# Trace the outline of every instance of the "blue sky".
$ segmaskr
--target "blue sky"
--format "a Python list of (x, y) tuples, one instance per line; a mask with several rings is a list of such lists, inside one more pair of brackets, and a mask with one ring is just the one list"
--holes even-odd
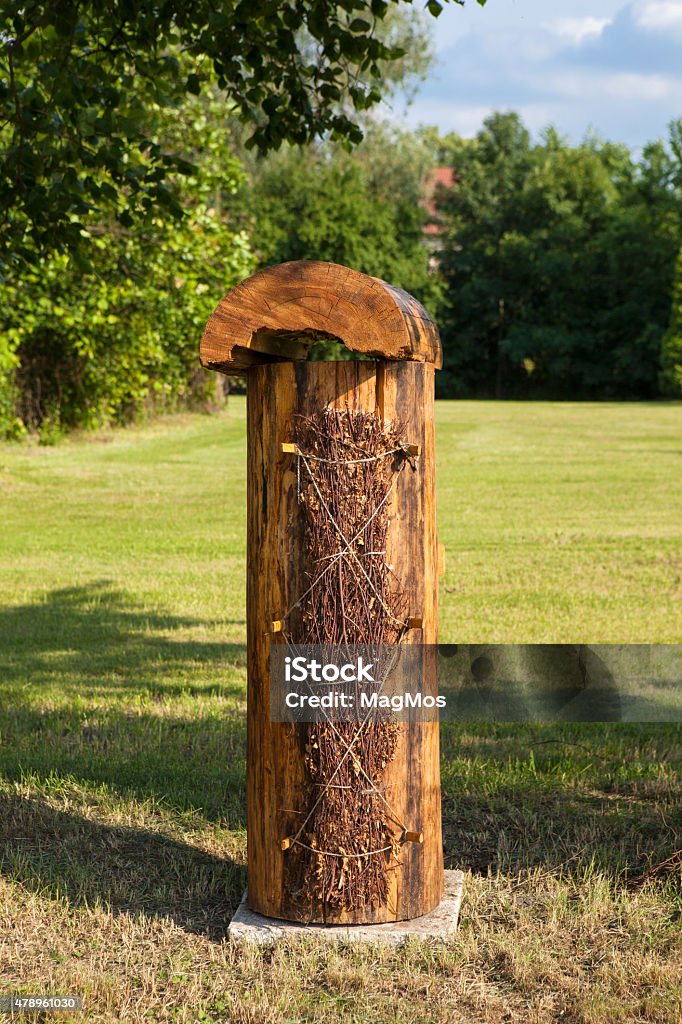
[(430, 124), (471, 137), (491, 109), (516, 109), (534, 134), (550, 123), (577, 142), (589, 131), (636, 147), (665, 135), (669, 121), (682, 115), (682, 0), (489, 0), (483, 9), (473, 0), (468, 0), (464, 8), (449, 3), (433, 25), (437, 63), (403, 117), (408, 125)]

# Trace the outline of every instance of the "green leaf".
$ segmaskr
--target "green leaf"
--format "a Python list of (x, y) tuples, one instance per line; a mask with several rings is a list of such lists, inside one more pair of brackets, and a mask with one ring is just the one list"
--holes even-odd
[(198, 75), (194, 73), (190, 73), (187, 78), (186, 83), (186, 90), (193, 95), (199, 95), (201, 90), (201, 83)]

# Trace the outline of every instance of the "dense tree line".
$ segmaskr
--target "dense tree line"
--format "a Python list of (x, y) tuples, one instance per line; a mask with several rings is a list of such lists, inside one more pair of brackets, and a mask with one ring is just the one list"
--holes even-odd
[[(439, 394), (456, 397), (651, 398), (682, 393), (682, 125), (672, 125), (669, 137), (634, 154), (624, 146), (591, 137), (575, 146), (550, 129), (534, 141), (516, 114), (492, 114), (472, 140), (425, 130), (410, 132), (361, 116), (364, 138), (352, 147), (325, 128), (327, 116), (341, 116), (348, 103), (340, 95), (316, 124), (323, 137), (302, 147), (287, 120), (283, 145), (259, 156), (247, 143), (254, 124), (225, 107), (224, 85), (208, 73), (199, 90), (186, 88), (192, 65), (186, 54), (177, 56), (180, 94), (149, 103), (144, 78), (132, 85), (127, 104), (138, 98), (136, 130), (178, 157), (166, 164), (153, 189), (130, 190), (93, 165), (90, 172), (99, 190), (82, 211), (72, 204), (63, 233), (64, 209), (57, 203), (50, 229), (44, 237), (20, 187), (6, 215), (6, 254), (0, 311), (0, 434), (13, 437), (36, 428), (46, 440), (65, 429), (124, 421), (145, 412), (212, 400), (215, 381), (197, 369), (198, 340), (206, 317), (224, 292), (259, 266), (300, 258), (330, 259), (397, 283), (417, 296), (437, 318), (442, 328), (446, 365), (438, 380)], [(420, 23), (392, 15), (382, 58), (395, 54), (384, 79), (403, 83), (428, 63), (428, 44)], [(438, 232), (426, 239), (425, 181), (438, 165), (453, 168), (454, 186), (436, 195)], [(67, 186), (85, 195), (79, 181), (88, 161), (79, 155)], [(410, 60), (395, 41), (410, 40)]]
[[(51, 251), (6, 280), (0, 326), (0, 415), (5, 435), (39, 427), (47, 437), (57, 429), (125, 420), (145, 409), (173, 409), (179, 402), (210, 400), (212, 381), (197, 370), (196, 353), (203, 322), (223, 292), (258, 267), (290, 259), (317, 258), (338, 262), (397, 283), (417, 296), (440, 321), (446, 365), (438, 381), (439, 394), (452, 397), (650, 398), (682, 394), (682, 265), (678, 258), (682, 236), (682, 172), (680, 126), (673, 126), (669, 141), (650, 144), (637, 158), (624, 146), (593, 139), (572, 146), (551, 129), (534, 143), (516, 114), (491, 114), (475, 138), (441, 137), (432, 130), (409, 134), (379, 123), (367, 128), (364, 141), (351, 152), (329, 140), (307, 148), (289, 146), (258, 160), (240, 147), (238, 130), (221, 122), (218, 97), (187, 99), (180, 112), (166, 113), (165, 131), (194, 155), (196, 172), (181, 179), (178, 194), (186, 216), (179, 220), (159, 214), (126, 228), (112, 214), (95, 224), (86, 257)], [(425, 244), (424, 183), (430, 168), (439, 163), (455, 169), (454, 187), (437, 194), (438, 236)]]
[[(311, 257), (334, 260), (397, 282), (418, 297), (440, 321), (446, 365), (437, 382), (442, 396), (537, 397), (568, 399), (647, 399), (680, 393), (681, 282), (677, 286), (676, 320), (670, 324), (676, 259), (682, 243), (682, 127), (673, 124), (668, 141), (651, 143), (636, 157), (624, 146), (593, 138), (573, 146), (550, 128), (534, 143), (516, 113), (491, 114), (475, 138), (441, 137), (433, 130), (409, 134), (375, 128), (351, 156), (333, 147), (320, 147), (304, 156), (295, 149), (268, 159), (253, 169), (248, 188), (252, 218), (251, 237), (256, 257), (262, 264)], [(427, 170), (438, 163), (454, 169), (454, 187), (436, 194), (438, 234), (428, 249), (424, 242), (424, 183)]]
[(671, 385), (669, 377), (661, 378), (661, 346), (669, 324), (675, 262), (682, 240), (682, 174), (680, 125), (673, 126), (669, 143), (651, 143), (636, 160), (626, 147), (594, 139), (573, 147), (549, 129), (535, 145), (516, 114), (492, 114), (474, 140), (444, 139), (443, 152), (457, 171), (457, 186), (441, 200), (445, 231), (442, 239), (441, 268), (446, 290), (442, 318), (448, 354), (445, 387), (449, 394), (565, 398), (654, 398)]
[(181, 6), (144, 0), (26, 4), (0, 0), (0, 436), (17, 436), (36, 428), (46, 440), (69, 428), (124, 421), (145, 411), (173, 408), (180, 402), (211, 400), (216, 378), (197, 368), (197, 345), (204, 321), (223, 293), (255, 268), (251, 235), (254, 205), (233, 197), (254, 159), (287, 145), (358, 143), (370, 108), (424, 74), (430, 58), (427, 24), (443, 5), (433, 0), (425, 13), (406, 0), (294, 0), (286, 4), (191, 0)]

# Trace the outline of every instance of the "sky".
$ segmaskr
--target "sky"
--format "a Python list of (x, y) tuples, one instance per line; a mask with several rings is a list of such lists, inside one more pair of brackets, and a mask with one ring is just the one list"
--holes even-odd
[(517, 110), (534, 136), (550, 123), (575, 143), (588, 132), (638, 148), (666, 135), (668, 122), (682, 115), (682, 0), (488, 0), (484, 8), (469, 0), (464, 8), (448, 3), (433, 26), (437, 62), (402, 118), (407, 125), (430, 124), (468, 136), (474, 135), (490, 110)]

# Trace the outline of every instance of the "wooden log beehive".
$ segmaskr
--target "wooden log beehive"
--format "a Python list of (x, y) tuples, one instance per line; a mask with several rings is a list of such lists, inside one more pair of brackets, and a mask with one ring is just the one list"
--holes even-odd
[[(301, 823), (313, 799), (305, 725), (270, 721), (270, 651), (289, 627), (287, 617), (310, 581), (297, 451), (297, 424), (332, 409), (348, 419), (372, 414), (387, 431), (399, 426), (408, 467), (397, 475), (391, 492), (383, 557), (399, 584), (405, 625), (401, 643), (435, 646), (437, 639), (437, 577), (440, 563), (436, 532), (434, 440), (434, 372), (442, 363), (437, 327), (416, 300), (398, 288), (344, 267), (316, 261), (301, 261), (268, 268), (239, 285), (225, 297), (207, 323), (201, 346), (202, 365), (226, 374), (247, 374), (247, 642), (248, 646), (247, 769), (248, 903), (253, 910), (272, 917), (320, 923), (378, 923), (419, 917), (439, 904), (443, 885), (438, 722), (409, 722), (391, 727), (391, 753), (381, 773), (381, 799), (388, 809), (392, 849), (381, 854), (386, 883), (375, 891), (358, 885), (369, 858), (360, 857), (346, 873), (337, 866), (334, 887), (342, 891), (346, 877), (364, 894), (346, 902), (337, 894), (296, 883), (295, 860)], [(308, 349), (319, 338), (336, 338), (363, 359), (332, 362), (307, 361)], [(436, 651), (424, 646), (422, 669), (429, 692), (435, 692)], [(311, 853), (306, 843), (310, 868), (322, 854)]]

